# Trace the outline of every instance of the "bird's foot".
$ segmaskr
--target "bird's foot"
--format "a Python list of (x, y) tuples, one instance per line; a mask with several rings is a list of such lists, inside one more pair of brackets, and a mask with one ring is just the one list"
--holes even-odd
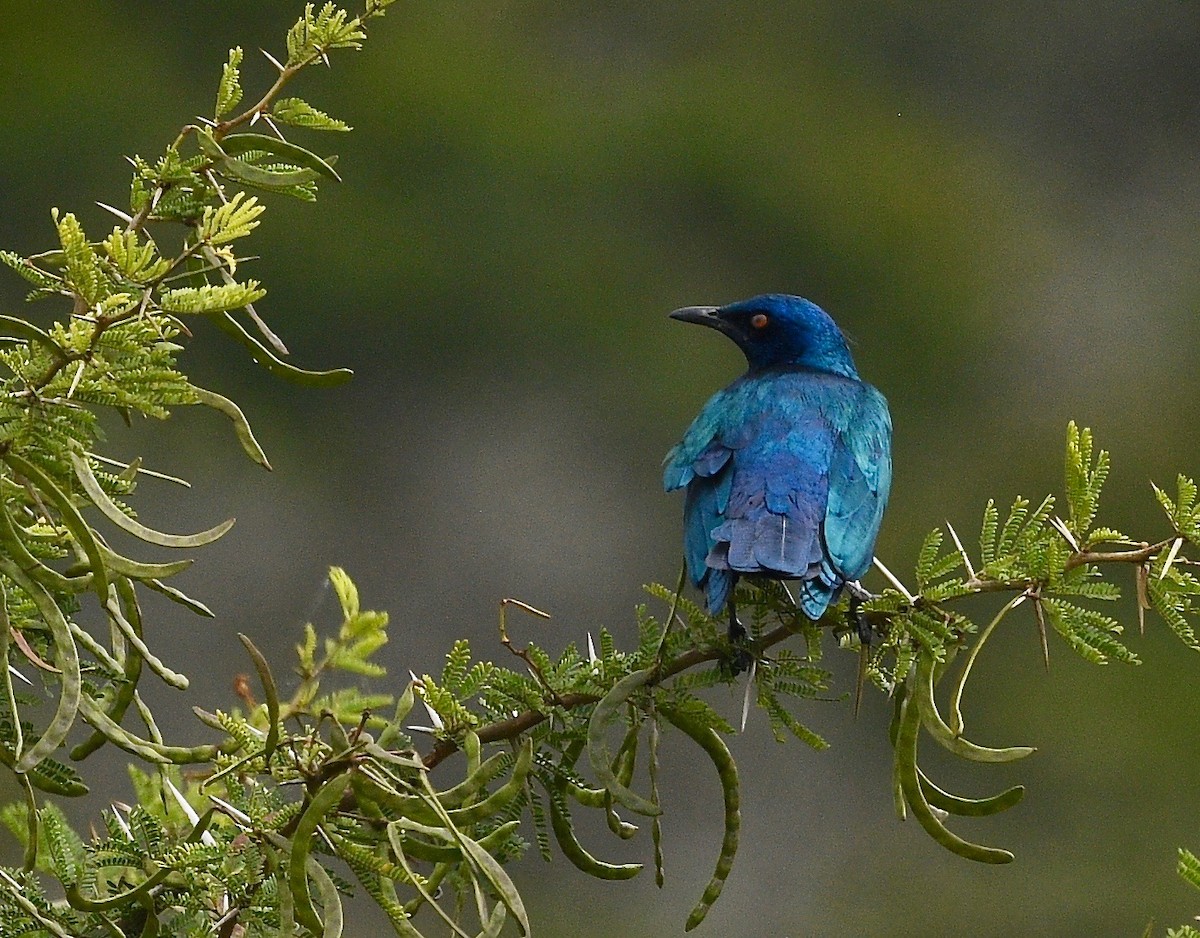
[(864, 597), (852, 591), (847, 614), (847, 618), (850, 626), (858, 635), (861, 645), (865, 648), (870, 645), (873, 637), (874, 631), (866, 616), (861, 609)]
[(722, 673), (734, 678), (750, 669), (755, 657), (750, 649), (750, 637), (731, 608), (728, 633), (729, 647), (729, 653), (719, 662)]
[(857, 599), (860, 603), (867, 600), (874, 598), (874, 594), (867, 590), (857, 581), (847, 581), (844, 585), (844, 587), (853, 599)]

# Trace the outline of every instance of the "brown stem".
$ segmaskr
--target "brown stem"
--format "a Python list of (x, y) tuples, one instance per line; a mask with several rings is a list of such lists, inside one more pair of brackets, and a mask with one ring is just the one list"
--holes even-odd
[[(521, 713), (514, 717), (485, 726), (477, 731), (480, 742), (485, 743), (514, 739), (548, 719), (550, 714), (545, 711), (533, 709)], [(686, 652), (665, 665), (654, 683), (659, 682), (704, 663), (719, 660), (726, 652), (721, 648), (697, 648)], [(786, 625), (781, 625), (751, 644), (749, 650), (754, 656), (796, 634), (796, 630)], [(458, 746), (453, 740), (441, 739), (422, 759), (430, 770), (458, 750)], [(598, 702), (600, 698), (594, 694), (573, 693), (560, 695), (556, 705), (568, 710)]]
[[(1064, 565), (1064, 572), (1085, 565), (1117, 562), (1142, 564), (1172, 543), (1174, 537), (1153, 544), (1145, 544), (1140, 548), (1124, 551), (1076, 551), (1070, 555)], [(549, 718), (549, 712), (532, 708), (511, 718), (487, 725), (477, 731), (480, 742), (485, 743), (514, 739)], [(654, 684), (706, 662), (719, 660), (724, 652), (719, 648), (697, 649), (686, 652), (664, 666)], [(968, 595), (994, 592), (1040, 590), (1044, 584), (1027, 578), (1006, 580), (982, 578), (973, 576), (965, 584), (971, 591)], [(756, 655), (794, 635), (797, 630), (782, 624), (752, 644), (750, 651)], [(454, 740), (442, 739), (422, 758), (430, 770), (459, 749)], [(555, 704), (567, 710), (597, 702), (597, 695), (576, 693), (560, 695)], [(922, 604), (922, 597), (917, 596), (917, 604)], [(1035, 607), (1040, 596), (1035, 593)]]

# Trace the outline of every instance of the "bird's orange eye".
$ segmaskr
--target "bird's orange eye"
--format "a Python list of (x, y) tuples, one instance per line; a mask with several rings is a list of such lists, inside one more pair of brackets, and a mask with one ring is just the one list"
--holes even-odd
[(750, 324), (756, 329), (760, 330), (766, 327), (769, 322), (769, 317), (763, 313), (757, 313), (750, 320)]

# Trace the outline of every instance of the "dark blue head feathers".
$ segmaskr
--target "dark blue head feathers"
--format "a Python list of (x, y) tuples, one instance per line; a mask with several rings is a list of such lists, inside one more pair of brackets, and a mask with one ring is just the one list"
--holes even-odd
[(720, 307), (686, 307), (670, 313), (672, 318), (715, 328), (731, 338), (745, 354), (751, 372), (778, 365), (798, 365), (855, 379), (858, 375), (843, 335), (832, 319), (816, 304), (797, 296), (782, 294), (765, 294)]

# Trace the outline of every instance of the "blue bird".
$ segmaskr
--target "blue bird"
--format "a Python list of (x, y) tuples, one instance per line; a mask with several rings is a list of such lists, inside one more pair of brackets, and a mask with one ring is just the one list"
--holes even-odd
[(891, 422), (886, 400), (875, 388), (860, 379), (841, 330), (819, 306), (795, 295), (767, 294), (721, 307), (686, 307), (670, 313), (672, 319), (713, 327), (733, 340), (747, 357), (747, 373), (713, 395), (665, 460), (664, 487), (668, 492), (685, 487), (683, 552), (690, 580), (704, 592), (708, 612), (716, 616), (728, 605), (731, 641), (745, 639), (731, 596), (739, 575), (800, 581), (798, 605), (811, 620), (819, 619), (845, 586), (863, 576), (871, 565), (875, 542), (889, 494), (891, 475)]

